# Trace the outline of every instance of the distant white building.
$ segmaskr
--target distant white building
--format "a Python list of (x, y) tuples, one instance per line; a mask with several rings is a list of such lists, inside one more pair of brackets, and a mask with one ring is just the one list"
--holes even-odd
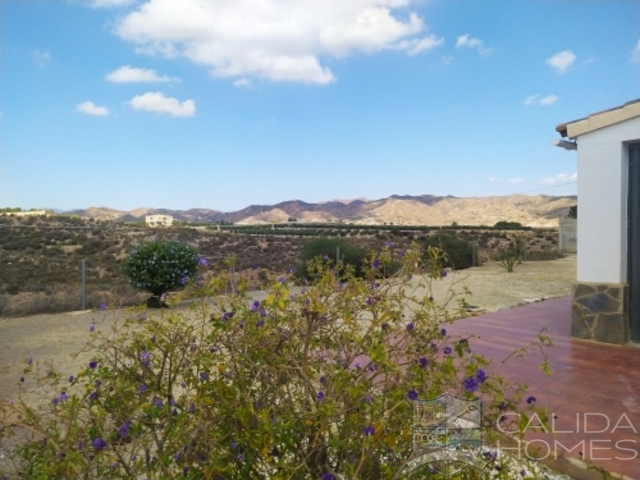
[(47, 212), (44, 210), (29, 210), (29, 211), (11, 212), (5, 214), (16, 216), (47, 216)]
[(173, 217), (170, 215), (166, 215), (159, 214), (155, 215), (148, 215), (144, 218), (147, 225), (152, 227), (165, 226), (171, 226), (173, 223)]

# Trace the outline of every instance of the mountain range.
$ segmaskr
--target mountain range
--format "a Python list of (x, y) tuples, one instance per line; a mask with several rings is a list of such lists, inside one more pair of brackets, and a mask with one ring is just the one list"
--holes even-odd
[(255, 224), (275, 222), (287, 222), (291, 217), (301, 222), (345, 222), (359, 224), (449, 225), (454, 222), (463, 225), (492, 225), (499, 221), (510, 221), (533, 227), (556, 227), (560, 216), (566, 216), (569, 208), (577, 203), (577, 196), (517, 195), (504, 196), (470, 197), (436, 196), (428, 195), (396, 195), (376, 200), (361, 199), (347, 200), (334, 200), (316, 203), (309, 203), (299, 200), (284, 201), (274, 205), (251, 205), (235, 212), (225, 212), (204, 208), (194, 208), (187, 210), (174, 210), (163, 208), (137, 208), (126, 212), (105, 207), (95, 207), (66, 211), (61, 214), (105, 220), (122, 221), (143, 221), (146, 215), (157, 214), (171, 215), (174, 219), (195, 222), (232, 222), (236, 224)]

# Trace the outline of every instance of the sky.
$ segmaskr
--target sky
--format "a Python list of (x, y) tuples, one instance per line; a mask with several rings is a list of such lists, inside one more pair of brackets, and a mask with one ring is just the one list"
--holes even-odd
[(557, 125), (640, 97), (640, 1), (631, 0), (5, 0), (0, 2), (0, 207), (75, 209), (101, 206), (124, 210), (145, 207), (178, 209), (205, 208), (229, 212), (254, 204), (266, 205), (296, 199), (311, 202), (359, 198), (378, 199), (393, 195), (450, 195), (462, 197), (516, 194), (576, 195), (576, 154), (550, 145)]

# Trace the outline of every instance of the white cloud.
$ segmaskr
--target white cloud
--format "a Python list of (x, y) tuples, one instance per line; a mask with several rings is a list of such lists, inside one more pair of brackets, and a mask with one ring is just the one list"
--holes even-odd
[(638, 40), (638, 42), (632, 52), (631, 60), (635, 63), (636, 63), (640, 64), (640, 40)]
[(36, 51), (31, 52), (31, 56), (38, 67), (43, 68), (49, 64), (51, 60), (51, 53), (47, 50), (42, 51), (38, 50), (34, 50)]
[(422, 0), (306, 0), (291, 1), (265, 0), (258, 2), (247, 0), (179, 0), (148, 0), (118, 21), (114, 32), (121, 38), (134, 44), (138, 51), (170, 57), (183, 56), (196, 63), (209, 67), (213, 75), (224, 77), (260, 76), (275, 81), (301, 81), (309, 83), (326, 84), (335, 81), (335, 75), (320, 59), (360, 53), (373, 53), (387, 49), (397, 49), (413, 55), (442, 44), (443, 40), (433, 35), (419, 35), (425, 31), (424, 21), (409, 8)]
[(233, 82), (233, 85), (237, 87), (244, 87), (251, 88), (252, 84), (250, 80), (245, 77), (243, 77)]
[(190, 99), (182, 102), (174, 98), (166, 97), (160, 92), (149, 92), (142, 95), (135, 96), (129, 103), (134, 110), (144, 110), (159, 113), (166, 113), (175, 116), (193, 116), (196, 110), (194, 101)]
[(503, 180), (503, 178), (497, 177), (491, 177), (490, 179), (489, 177), (489, 182), (495, 183), (498, 182), (502, 182)]
[(456, 44), (456, 48), (466, 47), (467, 48), (475, 49), (482, 55), (486, 55), (490, 54), (493, 50), (492, 48), (484, 48), (483, 41), (476, 38), (472, 38), (468, 33), (457, 38)]
[(109, 8), (113, 7), (124, 6), (132, 3), (137, 0), (88, 0), (89, 6), (96, 8)]
[(392, 46), (390, 48), (401, 50), (406, 50), (409, 55), (414, 55), (424, 51), (444, 44), (444, 39), (436, 37), (436, 36), (432, 34), (426, 37), (407, 40), (403, 40)]
[(526, 98), (523, 102), (524, 105), (529, 106), (536, 105), (545, 106), (553, 104), (559, 100), (558, 96), (552, 94), (544, 97), (540, 97), (540, 95), (533, 95)]
[(562, 173), (564, 174), (559, 174), (553, 177), (545, 178), (540, 182), (546, 185), (553, 186), (561, 184), (574, 182), (577, 181), (577, 173), (570, 174), (566, 174)]
[(96, 106), (92, 101), (87, 101), (80, 104), (76, 105), (77, 110), (83, 113), (96, 116), (105, 116), (109, 115), (109, 111), (106, 107)]
[(512, 184), (516, 184), (521, 183), (525, 181), (525, 178), (519, 177), (517, 178), (513, 178), (508, 180), (509, 183)]
[(147, 69), (135, 68), (125, 65), (106, 75), (105, 80), (116, 83), (138, 83), (145, 82), (149, 83), (170, 82), (179, 82), (180, 78), (175, 78), (159, 75), (155, 70)]
[(546, 63), (553, 68), (560, 74), (564, 73), (575, 61), (577, 58), (570, 50), (566, 50), (558, 53), (546, 60)]

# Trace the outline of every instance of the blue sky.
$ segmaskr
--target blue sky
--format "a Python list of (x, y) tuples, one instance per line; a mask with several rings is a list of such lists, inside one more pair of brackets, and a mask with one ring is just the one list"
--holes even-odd
[(362, 197), (375, 199), (394, 194), (480, 196), (518, 193), (560, 195), (575, 194), (576, 154), (551, 146), (557, 124), (640, 97), (640, 3), (634, 0), (486, 0), (146, 0), (5, 1), (0, 2), (2, 61), (0, 75), (0, 207), (71, 209), (102, 206), (126, 210), (138, 207), (203, 208), (231, 211), (253, 204), (269, 204), (295, 199), (311, 202)]

